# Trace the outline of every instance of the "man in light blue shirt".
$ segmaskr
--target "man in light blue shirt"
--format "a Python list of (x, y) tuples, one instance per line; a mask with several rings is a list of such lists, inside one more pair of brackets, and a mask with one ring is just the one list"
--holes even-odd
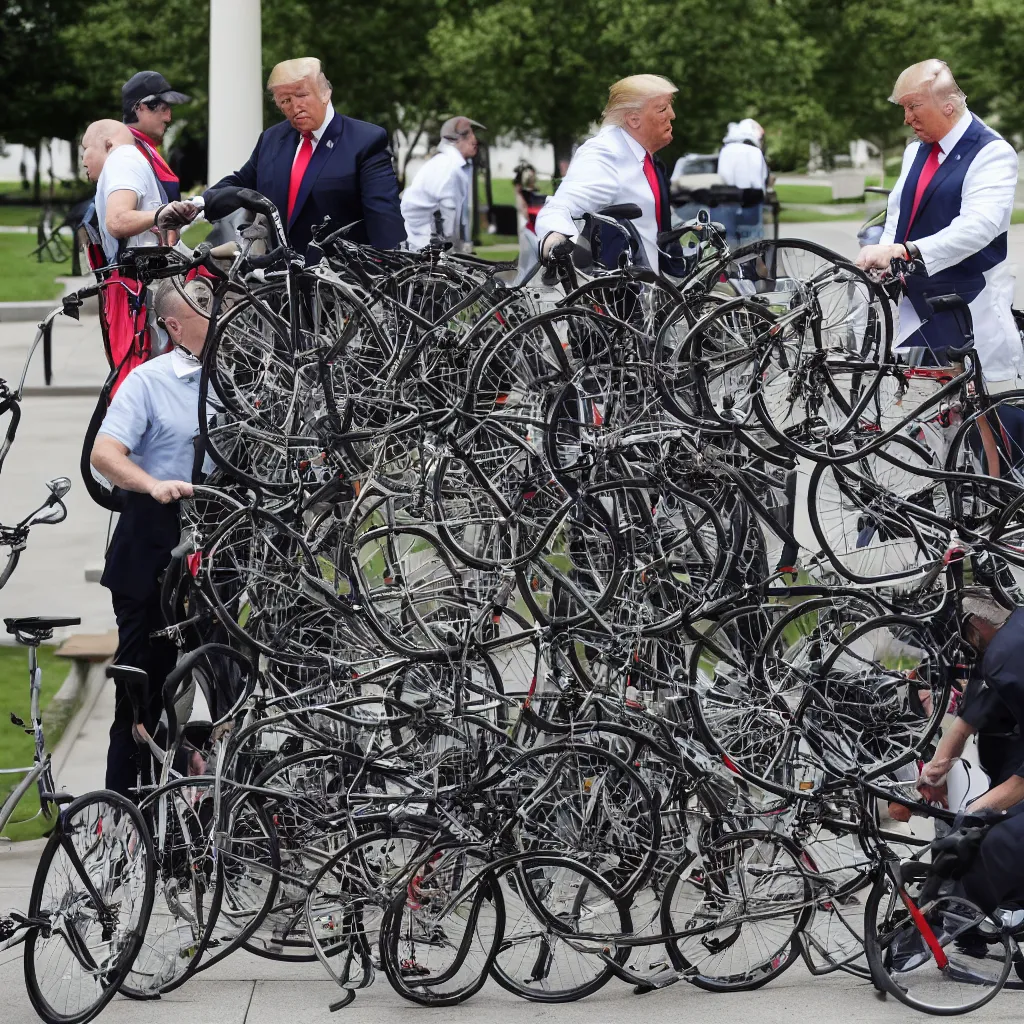
[[(115, 662), (146, 670), (149, 678), (149, 699), (143, 720), (153, 730), (160, 716), (160, 697), (164, 681), (175, 662), (175, 648), (168, 639), (151, 639), (150, 634), (164, 627), (160, 603), (160, 577), (179, 538), (178, 500), (192, 495), (193, 441), (199, 430), (198, 411), (202, 353), (209, 321), (169, 283), (156, 296), (155, 309), (174, 346), (172, 350), (134, 368), (116, 392), (92, 448), (91, 465), (107, 479), (126, 492), (125, 505), (112, 538), (101, 583), (111, 591), (119, 641)], [(133, 713), (127, 692), (117, 683), (114, 721), (111, 728), (106, 777), (106, 787), (129, 797), (138, 777), (138, 749), (132, 736)]]

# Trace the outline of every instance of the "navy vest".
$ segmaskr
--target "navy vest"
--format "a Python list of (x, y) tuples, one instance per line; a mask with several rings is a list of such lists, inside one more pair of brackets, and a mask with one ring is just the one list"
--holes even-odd
[[(925, 190), (908, 236), (907, 229), (918, 181), (931, 147), (921, 144), (903, 187), (898, 224), (894, 240), (896, 244), (928, 237), (947, 227), (960, 212), (964, 179), (971, 164), (984, 147), (1001, 137), (974, 117), (966, 132), (940, 165)], [(965, 340), (954, 313), (933, 313), (926, 300), (939, 295), (956, 293), (969, 302), (973, 301), (985, 287), (984, 274), (1007, 258), (1007, 233), (1003, 232), (985, 247), (954, 266), (930, 276), (914, 276), (907, 279), (907, 296), (923, 323), (913, 343), (926, 346), (938, 354), (950, 346), (962, 346)]]

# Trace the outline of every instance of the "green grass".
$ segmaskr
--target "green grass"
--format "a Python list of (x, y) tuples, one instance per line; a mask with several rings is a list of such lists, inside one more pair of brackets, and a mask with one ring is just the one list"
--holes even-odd
[(206, 239), (212, 229), (212, 224), (204, 220), (194, 224), (184, 231), (182, 235), (183, 240), (189, 247), (194, 247)]
[[(515, 205), (515, 193), (512, 179), (492, 178), (492, 192), (494, 205)], [(538, 178), (536, 185), (536, 191), (550, 195), (553, 191), (551, 180)], [(478, 175), (478, 196), (481, 203), (486, 201), (485, 183), (483, 176)]]
[(831, 185), (793, 185), (779, 184), (775, 186), (775, 190), (781, 203), (828, 204), (832, 202), (832, 192)]
[(490, 246), (477, 249), (475, 255), (483, 259), (496, 262), (512, 262), (517, 260), (519, 251), (518, 246), (514, 247), (508, 246)]
[(70, 260), (60, 263), (46, 261), (39, 263), (36, 258), (29, 255), (36, 246), (35, 236), (28, 234), (0, 234), (0, 301), (27, 301), (55, 299), (63, 294), (63, 286), (54, 279), (58, 276), (64, 276), (70, 273)]
[(19, 204), (15, 205), (0, 204), (0, 226), (25, 226), (34, 227), (38, 224), (42, 214), (42, 210), (39, 206), (23, 205)]
[[(893, 174), (887, 173), (884, 179), (884, 187), (892, 189), (899, 177), (898, 173)], [(868, 176), (865, 180), (865, 186), (878, 186), (882, 183), (877, 176)]]
[[(33, 737), (10, 723), (9, 716), (12, 712), (26, 722), (30, 721), (26, 649), (19, 646), (1, 646), (0, 654), (0, 768), (26, 767), (32, 764), (34, 744)], [(75, 709), (64, 704), (52, 705), (52, 700), (69, 672), (70, 666), (67, 661), (56, 657), (54, 645), (44, 645), (39, 648), (39, 662), (43, 676), (42, 706), (47, 749), (52, 752)], [(49, 823), (42, 817), (35, 818), (39, 808), (37, 791), (34, 786), (18, 805), (11, 822), (3, 832), (4, 837), (16, 841), (38, 838), (49, 830)], [(0, 805), (22, 776), (0, 776)]]
[[(71, 195), (76, 195), (88, 189), (88, 184), (82, 181), (66, 181), (60, 180), (55, 183), (54, 199), (65, 199)], [(27, 200), (31, 200), (32, 192), (32, 182), (27, 190), (21, 181), (0, 181), (0, 195), (14, 197), (23, 197)], [(48, 177), (44, 175), (41, 182), (41, 194), (44, 201), (49, 198), (50, 182)]]
[(868, 215), (862, 210), (834, 214), (826, 213), (816, 210), (783, 206), (779, 215), (779, 224), (794, 223), (827, 222), (838, 221), (864, 221)]
[(1024, 208), (1014, 208), (1011, 214), (1011, 224), (1024, 223)]

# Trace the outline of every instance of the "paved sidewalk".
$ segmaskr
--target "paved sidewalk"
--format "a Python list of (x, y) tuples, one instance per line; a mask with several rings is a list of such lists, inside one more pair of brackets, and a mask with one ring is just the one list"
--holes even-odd
[[(23, 400), (20, 427), (0, 477), (0, 522), (18, 521), (47, 498), (45, 480), (62, 475), (72, 479), (72, 488), (66, 499), (68, 518), (59, 525), (35, 527), (13, 577), (0, 594), (0, 616), (42, 614), (81, 616), (83, 625), (63, 632), (103, 632), (115, 626), (108, 593), (96, 584), (84, 582), (85, 567), (102, 564), (110, 515), (89, 499), (79, 472), (82, 442), (107, 370), (97, 316), (84, 316), (80, 323), (60, 316), (54, 326), (53, 385), (83, 389), (85, 394), (59, 395), (43, 392), (43, 352), (37, 351), (29, 370), (27, 385), (35, 389)], [(0, 375), (16, 388), (28, 352), (37, 331), (33, 323), (0, 323)]]

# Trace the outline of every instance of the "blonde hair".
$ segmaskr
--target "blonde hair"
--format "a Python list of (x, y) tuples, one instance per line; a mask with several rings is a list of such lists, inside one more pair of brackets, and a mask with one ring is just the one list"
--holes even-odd
[(955, 113), (962, 115), (966, 109), (966, 95), (957, 84), (948, 65), (944, 61), (932, 58), (912, 65), (900, 73), (888, 101), (898, 104), (901, 98), (910, 93), (920, 90), (929, 92), (939, 104), (951, 103)]
[(630, 111), (640, 109), (652, 98), (677, 93), (677, 87), (667, 79), (661, 76), (650, 74), (640, 74), (624, 78), (616, 82), (610, 87), (608, 101), (602, 115), (602, 126), (613, 125), (624, 126), (626, 114)]
[(280, 62), (273, 67), (267, 82), (267, 89), (271, 90), (278, 86), (289, 85), (309, 79), (315, 80), (321, 91), (330, 91), (332, 87), (322, 70), (321, 62), (318, 58), (310, 57), (301, 57)]

